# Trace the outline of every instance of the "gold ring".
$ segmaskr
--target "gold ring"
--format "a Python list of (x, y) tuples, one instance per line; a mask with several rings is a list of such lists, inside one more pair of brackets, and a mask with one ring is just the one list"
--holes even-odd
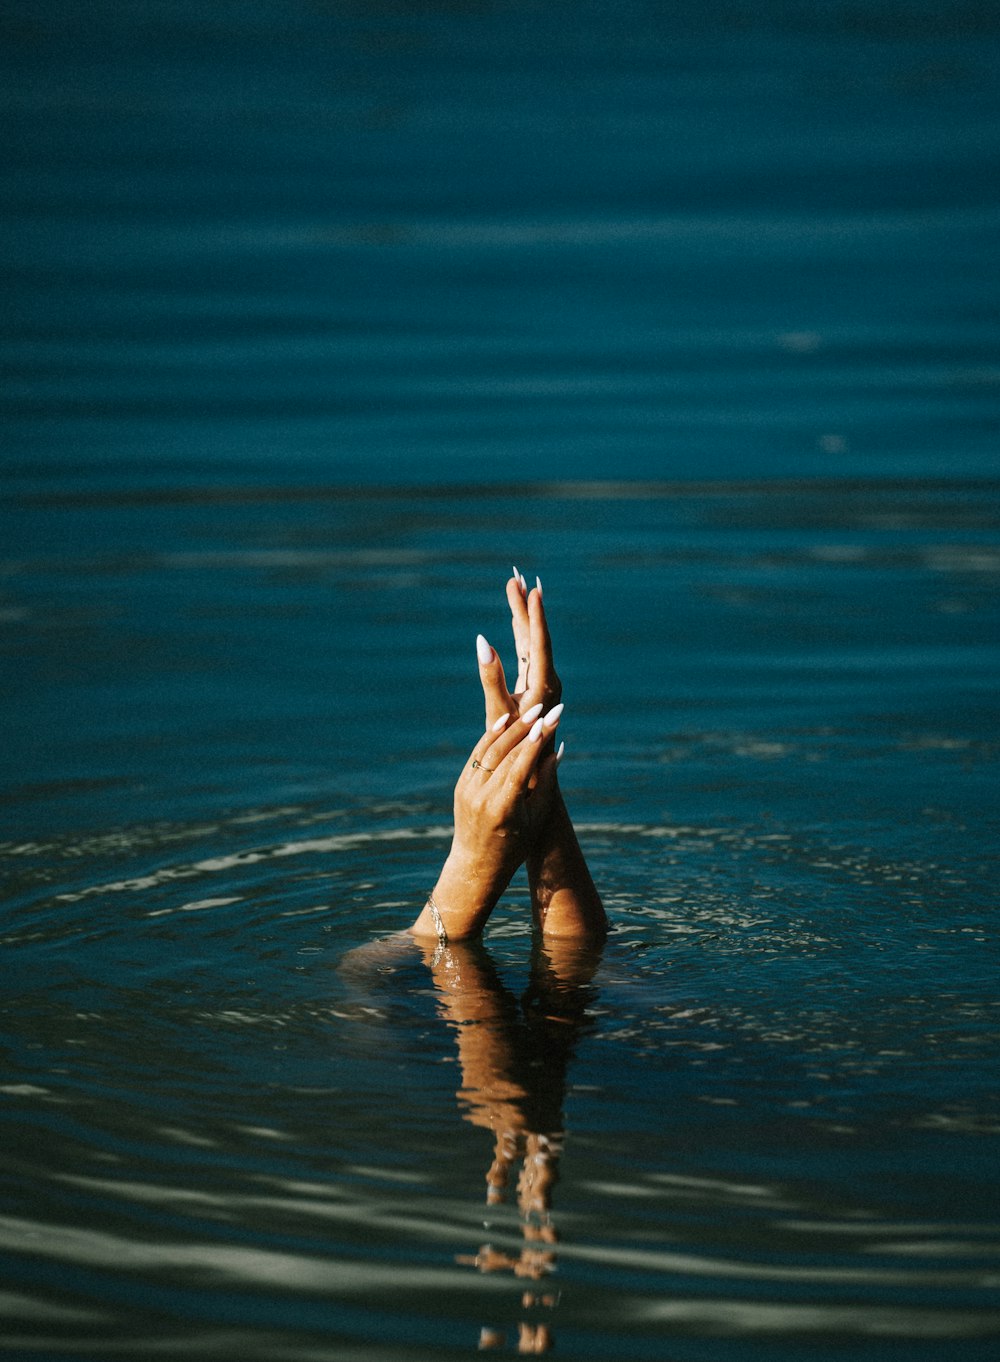
[(487, 768), (481, 763), (477, 759), (473, 759), (471, 764), (473, 769), (479, 769), (492, 775), (494, 768)]

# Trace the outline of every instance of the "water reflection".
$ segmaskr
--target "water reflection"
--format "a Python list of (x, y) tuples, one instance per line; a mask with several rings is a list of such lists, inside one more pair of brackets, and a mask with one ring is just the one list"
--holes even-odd
[[(597, 996), (593, 979), (601, 957), (601, 945), (566, 940), (534, 943), (528, 985), (520, 999), (504, 984), (494, 960), (481, 942), (420, 947), (435, 986), (440, 1013), (454, 1030), (462, 1075), (457, 1094), (465, 1119), (492, 1134), (493, 1156), (485, 1175), (487, 1204), (496, 1205), (505, 1201), (513, 1178), (522, 1242), (518, 1251), (505, 1251), (487, 1242), (473, 1255), (458, 1255), (457, 1262), (484, 1274), (509, 1273), (524, 1283), (517, 1329), (517, 1351), (530, 1354), (549, 1351), (553, 1342), (550, 1318), (559, 1294), (542, 1286), (556, 1269), (557, 1230), (551, 1209), (565, 1134), (563, 1109), (567, 1069)], [(480, 1349), (505, 1347), (506, 1332), (486, 1325), (480, 1333)]]

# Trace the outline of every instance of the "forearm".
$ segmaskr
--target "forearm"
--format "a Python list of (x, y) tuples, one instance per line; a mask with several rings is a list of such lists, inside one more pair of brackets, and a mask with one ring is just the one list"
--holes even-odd
[(479, 935), (495, 905), (506, 890), (517, 864), (488, 863), (454, 842), (425, 906), (409, 931), (416, 937), (428, 937), (453, 941), (470, 939)]
[(545, 937), (603, 937), (609, 927), (602, 902), (592, 879), (561, 793), (557, 789), (550, 814), (527, 860), (527, 866), (534, 922)]
[(543, 737), (550, 735), (558, 723), (563, 706), (558, 706), (542, 719), (539, 705), (511, 723), (506, 713), (479, 739), (455, 786), (455, 831), (448, 857), (429, 899), (410, 930), (414, 936), (436, 938), (441, 941), (469, 939), (478, 935), (517, 868), (523, 863), (534, 835), (533, 823), (543, 824), (547, 818), (555, 785), (555, 756), (550, 752), (539, 761), (544, 748)]

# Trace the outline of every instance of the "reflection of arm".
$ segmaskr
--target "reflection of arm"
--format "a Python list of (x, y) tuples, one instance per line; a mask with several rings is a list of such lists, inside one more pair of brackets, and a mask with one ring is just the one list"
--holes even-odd
[[(462, 1076), (460, 1096), (470, 1104), (469, 1120), (496, 1130), (550, 1129), (565, 1094), (566, 1068), (593, 996), (590, 985), (601, 958), (601, 942), (556, 937), (537, 946), (533, 953), (530, 981), (520, 1007), (501, 981), (489, 955), (480, 943), (458, 943), (435, 949), (428, 943), (420, 943), (424, 960), (431, 972), (444, 1015), (454, 1025)], [(539, 1127), (537, 1118), (544, 1109), (549, 1114)]]
[(479, 944), (459, 942), (437, 950), (428, 943), (421, 943), (425, 962), (430, 969), (444, 1014), (454, 1027), (462, 1078), (459, 1096), (469, 1104), (469, 1121), (498, 1131), (523, 1129), (523, 1116), (519, 1102), (527, 1094), (515, 1076), (515, 1050), (512, 1036), (517, 1023), (517, 1002), (500, 980), (491, 961)]

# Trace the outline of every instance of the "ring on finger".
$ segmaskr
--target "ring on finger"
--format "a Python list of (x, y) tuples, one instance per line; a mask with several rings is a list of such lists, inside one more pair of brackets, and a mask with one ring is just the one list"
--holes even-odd
[(490, 774), (494, 773), (494, 768), (487, 768), (477, 759), (473, 759), (471, 765), (473, 770), (478, 769)]

